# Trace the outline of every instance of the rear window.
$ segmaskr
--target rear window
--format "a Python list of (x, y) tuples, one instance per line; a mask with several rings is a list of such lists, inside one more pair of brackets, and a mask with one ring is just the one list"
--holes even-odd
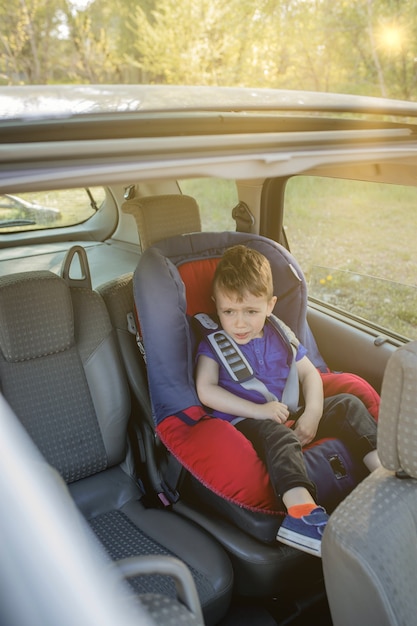
[(232, 216), (232, 210), (238, 203), (238, 197), (236, 184), (234, 180), (219, 179), (211, 178), (206, 178), (202, 179), (190, 179), (177, 181), (182, 193), (194, 197), (199, 205), (203, 231), (224, 231), (236, 229), (236, 224)]
[(417, 188), (405, 186), (316, 177), (299, 176), (288, 180), (285, 193), (285, 229), (290, 248), (305, 272), (309, 287), (309, 294), (322, 302), (364, 319), (388, 331), (410, 339), (417, 339), (417, 290), (416, 283), (417, 249), (414, 241), (417, 230)]
[(0, 234), (72, 226), (82, 223), (94, 215), (101, 207), (105, 198), (105, 189), (100, 187), (77, 189), (4, 194), (0, 195)]

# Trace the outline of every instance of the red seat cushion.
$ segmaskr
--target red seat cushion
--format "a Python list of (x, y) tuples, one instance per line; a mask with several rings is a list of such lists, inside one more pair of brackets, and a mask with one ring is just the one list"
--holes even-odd
[(356, 396), (362, 400), (371, 415), (377, 420), (378, 418), (380, 402), (380, 396), (376, 391), (366, 380), (355, 374), (345, 372), (339, 373), (328, 372), (324, 373), (320, 372), (323, 382), (324, 396), (327, 397), (341, 393), (349, 393)]
[[(165, 445), (200, 482), (217, 494), (232, 502), (254, 511), (277, 512), (277, 502), (265, 467), (257, 455), (251, 443), (231, 423), (215, 418), (202, 419), (191, 426), (185, 423), (173, 414), (157, 426), (158, 434)], [(192, 407), (194, 412), (198, 408), (202, 407)]]

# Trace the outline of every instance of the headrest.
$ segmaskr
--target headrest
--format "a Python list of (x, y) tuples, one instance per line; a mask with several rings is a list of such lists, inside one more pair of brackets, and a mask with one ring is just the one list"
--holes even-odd
[(201, 232), (201, 222), (199, 208), (195, 199), (189, 196), (180, 194), (152, 196), (140, 198), (134, 198), (123, 203), (122, 208), (123, 212), (132, 214), (135, 219), (141, 244), (143, 250), (163, 239), (184, 233)]
[(179, 273), (184, 283), (186, 292), (187, 308), (186, 310), (188, 315), (192, 316), (198, 313), (204, 312), (211, 315), (216, 313), (216, 309), (215, 304), (212, 298), (212, 284), (214, 275), (217, 265), (220, 260), (220, 256), (214, 258), (198, 259), (194, 261), (182, 263), (178, 268)]
[(0, 277), (0, 349), (6, 361), (13, 362), (18, 362), (60, 352), (67, 349), (74, 344), (74, 325), (72, 303), (69, 288), (63, 279), (48, 271), (34, 271), (14, 274)]
[(395, 351), (388, 362), (383, 379), (378, 427), (378, 452), (383, 466), (392, 471), (397, 471), (401, 470), (411, 477), (417, 478), (417, 341), (409, 343)]

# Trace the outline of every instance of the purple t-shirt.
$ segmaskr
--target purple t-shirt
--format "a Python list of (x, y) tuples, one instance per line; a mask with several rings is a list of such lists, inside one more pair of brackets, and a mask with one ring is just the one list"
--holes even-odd
[[(281, 399), (289, 371), (289, 366), (287, 365), (288, 349), (286, 345), (270, 324), (265, 324), (263, 336), (252, 340), (248, 344), (238, 346), (254, 370), (254, 376), (263, 382), (269, 391), (279, 399)], [(253, 390), (248, 390), (231, 378), (214, 353), (207, 339), (203, 339), (198, 346), (197, 358), (201, 355), (205, 355), (219, 362), (219, 385), (238, 396), (256, 403), (261, 404), (267, 402), (260, 392)], [(230, 422), (239, 417), (212, 410), (212, 415)], [(306, 355), (306, 349), (300, 343), (296, 357), (297, 362)]]

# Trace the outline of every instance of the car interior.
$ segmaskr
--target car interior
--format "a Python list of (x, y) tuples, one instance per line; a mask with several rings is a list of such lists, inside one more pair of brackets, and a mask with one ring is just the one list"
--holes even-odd
[[(325, 600), (321, 565), (318, 560), (281, 544), (260, 542), (250, 534), (266, 520), (240, 507), (231, 515), (226, 502), (213, 499), (196, 481), (184, 478), (184, 496), (161, 507), (162, 494), (167, 494), (165, 475), (173, 462), (155, 433), (146, 378), (146, 367), (136, 341), (132, 271), (139, 255), (133, 253), (133, 244), (121, 246), (117, 241), (103, 244), (77, 243), (67, 255), (68, 243), (32, 244), (28, 250), (33, 256), (4, 258), (17, 250), (3, 249), (2, 327), (4, 360), (2, 378), (3, 393), (51, 465), (58, 468), (68, 482), (71, 495), (112, 558), (116, 560), (144, 553), (173, 554), (186, 563), (193, 573), (206, 624), (216, 624), (226, 615), (230, 601), (233, 577), (235, 597), (252, 599), (263, 606), (275, 605), (271, 612), (295, 616)], [(123, 214), (133, 215), (138, 230), (142, 252), (161, 239), (181, 233), (200, 231), (199, 209), (194, 199), (178, 194), (166, 194), (130, 200), (122, 204)], [(65, 433), (69, 421), (74, 433), (67, 432), (68, 442), (83, 430), (92, 448), (86, 448), (84, 458), (74, 459), (75, 451), (80, 455), (80, 447), (66, 449)], [(96, 425), (89, 431), (85, 421), (76, 423), (71, 415), (90, 414), (92, 423), (98, 418), (101, 434), (109, 438), (102, 451)], [(124, 447), (131, 400), (137, 416), (129, 426), (135, 435), (130, 438), (132, 448), (126, 461)], [(144, 587), (143, 577), (133, 579), (137, 593), (155, 590), (154, 576)], [(85, 375), (93, 398), (84, 410), (81, 398)], [(78, 352), (81, 363), (66, 362), (64, 349)], [(42, 375), (42, 360), (51, 361), (51, 354), (58, 354), (63, 364), (49, 364)], [(310, 313), (309, 322), (320, 338), (320, 317)], [(158, 582), (157, 589), (173, 599), (176, 591)], [(130, 393), (122, 379), (120, 353), (131, 389)], [(201, 538), (197, 529), (188, 527), (190, 520), (209, 532)], [(45, 406), (43, 398), (52, 387), (57, 393)], [(91, 285), (92, 276), (108, 310), (104, 310), (103, 304)], [(167, 546), (167, 539), (177, 525), (174, 544)], [(33, 422), (34, 407), (39, 403), (39, 417)], [(34, 347), (24, 345), (28, 335), (34, 342)], [(113, 338), (108, 315), (116, 332), (117, 342)], [(51, 338), (57, 339), (57, 345), (47, 345)], [(107, 280), (103, 282), (104, 256)], [(88, 345), (77, 345), (76, 336)], [(68, 389), (77, 381), (81, 388)], [(248, 530), (242, 533), (235, 521)], [(130, 462), (130, 475), (126, 475), (126, 465)], [(131, 473), (141, 482), (132, 483)], [(79, 319), (72, 320), (72, 308)], [(198, 535), (191, 542), (190, 531)], [(151, 504), (146, 509), (141, 501)], [(182, 534), (184, 546), (178, 542)], [(54, 424), (57, 414), (61, 421)], [(56, 280), (55, 272), (63, 277)]]
[[(387, 187), (414, 202), (415, 167), (406, 131), (387, 125), (381, 138), (376, 122), (366, 128), (344, 121), (321, 145), (286, 136), (288, 155), (265, 154), (245, 145), (252, 161), (233, 155), (232, 147), (200, 164), (199, 138), (190, 133), (195, 161), (182, 153), (173, 164), (167, 151), (146, 161), (146, 168), (119, 161), (112, 172), (111, 154), (99, 168), (89, 153), (79, 165), (52, 164), (56, 147), (51, 146), (44, 172), (31, 170), (0, 181), (1, 192), (18, 199), (0, 223), (0, 405), (5, 434), (0, 443), (1, 495), (10, 514), (0, 524), (3, 535), (10, 538), (0, 571), (11, 575), (1, 589), (1, 621), (10, 625), (61, 624), (61, 613), (69, 612), (68, 623), (197, 624), (232, 626), (394, 624), (397, 615), (412, 624), (414, 605), (411, 600), (416, 581), (414, 562), (415, 514), (413, 502), (416, 473), (413, 428), (415, 409), (415, 295), (404, 276), (367, 286), (372, 267), (360, 274), (358, 261), (365, 246), (360, 232), (387, 231), (375, 260), (399, 258), (404, 272), (413, 272), (413, 250), (400, 242), (400, 233), (413, 232), (413, 215), (406, 224), (394, 210), (365, 215), (363, 186), (388, 197)], [(379, 421), (378, 449), (384, 467), (370, 476), (354, 463), (340, 441), (326, 441), (319, 452), (338, 491), (323, 541), (323, 560), (274, 541), (282, 513), (271, 499), (253, 502), (227, 496), (207, 480), (198, 449), (220, 453), (221, 430), (211, 440), (193, 426), (181, 429), (170, 417), (157, 425), (158, 401), (173, 402), (168, 415), (174, 417), (196, 403), (192, 380), (194, 342), (189, 319), (207, 304), (212, 273), (195, 269), (201, 261), (217, 262), (225, 248), (238, 241), (270, 252), (279, 304), (277, 311), (309, 347), (326, 386), (360, 395)], [(82, 581), (91, 601), (77, 602), (71, 590), (71, 572)], [(249, 458), (242, 455), (242, 465), (255, 482), (255, 495), (261, 497)], [(190, 438), (186, 453), (178, 449), (173, 433)], [(402, 509), (402, 522), (389, 536), (390, 520)], [(292, 119), (291, 128), (315, 126), (308, 117), (302, 122)], [(333, 208), (339, 201), (338, 230), (333, 230)], [(40, 584), (19, 603), (34, 577)], [(351, 152), (341, 141), (352, 130)], [(20, 138), (13, 156), (17, 160), (25, 140)], [(191, 280), (182, 272), (186, 264), (193, 265)], [(13, 466), (17, 484), (6, 484)], [(18, 552), (13, 544), (17, 533), (23, 537)], [(348, 209), (359, 205), (357, 223)], [(258, 474), (268, 489), (264, 468)], [(390, 157), (381, 151), (385, 138)], [(382, 318), (368, 318), (368, 309)], [(194, 452), (196, 465), (185, 455)], [(353, 237), (346, 230), (354, 222)]]

